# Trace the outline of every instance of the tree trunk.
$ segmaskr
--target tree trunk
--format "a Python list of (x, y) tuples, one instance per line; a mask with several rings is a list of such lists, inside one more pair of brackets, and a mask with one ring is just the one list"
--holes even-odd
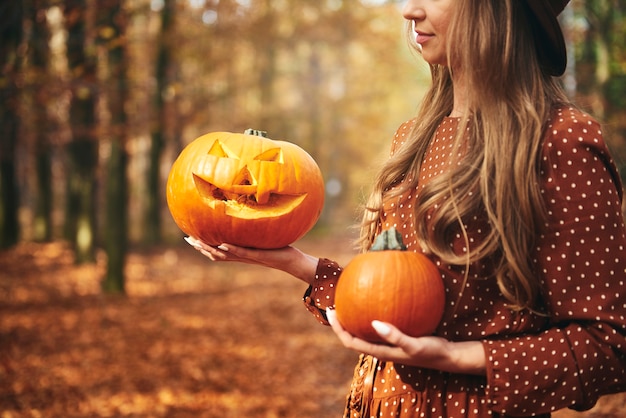
[(259, 78), (258, 82), (259, 90), (260, 115), (258, 126), (251, 127), (268, 132), (270, 138), (275, 138), (280, 139), (281, 134), (278, 130), (280, 120), (275, 113), (272, 106), (262, 106), (262, 104), (270, 103), (274, 103), (275, 97), (274, 87), (276, 76), (276, 51), (273, 45), (275, 38), (276, 17), (274, 10), (271, 5), (271, 0), (265, 0), (262, 6), (263, 8), (260, 25), (255, 25), (255, 29), (260, 29), (260, 33), (255, 33), (255, 39), (262, 41), (266, 46), (259, 48), (257, 56), (258, 61), (257, 65)]
[(72, 139), (66, 148), (68, 163), (67, 177), (68, 181), (66, 217), (66, 236), (73, 244), (77, 264), (95, 262), (96, 226), (95, 206), (96, 200), (96, 172), (98, 161), (98, 144), (95, 138), (96, 120), (95, 121), (97, 79), (95, 53), (87, 41), (87, 0), (66, 0), (64, 12), (67, 31), (67, 49), (68, 71), (76, 77), (72, 82), (72, 96), (70, 106), (69, 118), (72, 134)]
[[(75, 139), (66, 146), (66, 151), (68, 159), (67, 182), (67, 198), (66, 219), (68, 236), (73, 245), (75, 253), (75, 262), (79, 264), (95, 262), (96, 200), (95, 190), (97, 185), (94, 167), (98, 164), (98, 155), (97, 142), (83, 139), (79, 140)], [(81, 101), (88, 106), (89, 102)]]
[(168, 120), (165, 96), (168, 86), (171, 81), (169, 75), (170, 71), (172, 36), (175, 14), (175, 0), (164, 0), (161, 15), (161, 29), (159, 37), (156, 64), (156, 90), (154, 98), (154, 109), (157, 116), (151, 136), (151, 144), (147, 174), (147, 197), (145, 223), (144, 227), (145, 231), (144, 241), (148, 244), (154, 244), (161, 241), (161, 213), (163, 190), (160, 171), (161, 161), (166, 141), (166, 121)]
[(127, 132), (127, 118), (125, 110), (128, 94), (127, 69), (128, 65), (125, 40), (126, 16), (122, 6), (122, 0), (97, 0), (99, 44), (105, 48), (108, 65), (106, 99), (111, 117), (111, 125), (109, 129), (111, 145), (106, 182), (106, 217), (105, 248), (108, 260), (106, 273), (102, 288), (107, 293), (125, 293), (125, 278), (124, 269), (126, 258), (128, 235), (128, 189), (127, 185), (128, 155), (126, 148)]
[(52, 178), (52, 147), (48, 135), (48, 119), (47, 115), (48, 97), (48, 83), (49, 77), (48, 72), (50, 32), (46, 20), (46, 0), (36, 0), (31, 2), (32, 36), (30, 44), (32, 53), (31, 57), (35, 83), (34, 88), (34, 124), (36, 128), (35, 146), (34, 151), (35, 155), (36, 191), (36, 204), (34, 212), (34, 240), (42, 242), (46, 242), (52, 240), (52, 201), (53, 197)]
[(18, 139), (20, 120), (18, 110), (18, 88), (16, 84), (16, 77), (20, 62), (18, 50), (23, 34), (22, 26), (23, 10), (21, 1), (2, 1), (0, 5), (0, 125), (2, 129), (2, 135), (0, 135), (0, 248), (6, 248), (18, 243), (20, 233), (18, 220), (19, 198), (16, 170), (16, 146)]
[(108, 260), (106, 274), (102, 286), (103, 290), (108, 293), (125, 293), (125, 274), (124, 269), (126, 261), (127, 243), (128, 194), (126, 177), (128, 156), (122, 140), (112, 140), (111, 151), (108, 163), (108, 169), (106, 193), (106, 222), (105, 247)]

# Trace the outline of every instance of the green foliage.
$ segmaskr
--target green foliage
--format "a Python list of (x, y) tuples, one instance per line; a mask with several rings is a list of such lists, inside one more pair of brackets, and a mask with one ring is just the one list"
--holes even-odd
[(604, 85), (604, 96), (609, 106), (613, 108), (622, 110), (626, 110), (626, 73), (621, 73), (610, 77)]

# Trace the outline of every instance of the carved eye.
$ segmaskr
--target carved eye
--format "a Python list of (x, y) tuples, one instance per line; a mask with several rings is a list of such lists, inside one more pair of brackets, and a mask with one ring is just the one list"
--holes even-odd
[(228, 149), (228, 147), (220, 141), (216, 140), (208, 152), (208, 155), (212, 155), (219, 158), (228, 158), (239, 159), (235, 153)]
[(284, 164), (284, 160), (283, 153), (281, 148), (274, 148), (266, 151), (261, 154), (257, 155), (253, 160), (263, 161), (274, 162)]

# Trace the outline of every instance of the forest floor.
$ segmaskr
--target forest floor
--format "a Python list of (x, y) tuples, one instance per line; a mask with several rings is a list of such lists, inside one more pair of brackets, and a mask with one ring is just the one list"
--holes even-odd
[[(182, 417), (259, 418), (292, 417), (331, 418), (340, 416), (357, 355), (341, 347), (331, 330), (318, 324), (302, 305), (301, 297), (306, 285), (283, 274), (248, 265), (212, 263), (187, 246), (132, 251), (127, 261), (127, 296), (102, 295), (99, 284), (103, 276), (105, 262), (101, 254), (96, 265), (75, 266), (68, 246), (63, 243), (38, 244), (23, 243), (12, 249), (0, 253), (0, 418), (31, 417), (58, 418), (87, 417)], [(327, 255), (344, 263), (352, 257), (348, 240), (302, 240), (300, 247), (314, 255)], [(559, 412), (554, 417), (626, 417), (626, 398), (618, 395), (604, 398), (597, 407), (587, 413)]]

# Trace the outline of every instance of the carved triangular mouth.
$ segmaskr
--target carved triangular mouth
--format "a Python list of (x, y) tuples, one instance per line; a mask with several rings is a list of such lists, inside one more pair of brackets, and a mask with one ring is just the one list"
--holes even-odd
[[(194, 173), (193, 177), (197, 190), (213, 210), (218, 206), (223, 207), (227, 215), (251, 218), (257, 218), (267, 216), (277, 216), (288, 213), (298, 206), (305, 198), (307, 194), (295, 195), (287, 195), (272, 193), (258, 194), (256, 181), (251, 175), (246, 167), (238, 175), (233, 185), (227, 189), (218, 187), (200, 175)], [(245, 216), (242, 212), (248, 212)]]

